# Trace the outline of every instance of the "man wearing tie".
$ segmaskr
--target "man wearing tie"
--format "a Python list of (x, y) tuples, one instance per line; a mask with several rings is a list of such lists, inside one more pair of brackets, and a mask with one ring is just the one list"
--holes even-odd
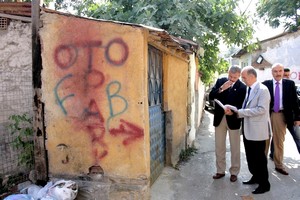
[[(273, 158), (275, 166), (275, 170), (280, 173), (284, 175), (288, 175), (288, 173), (285, 169), (283, 163), (284, 147), (284, 143), (286, 131), (287, 126), (300, 125), (300, 113), (296, 91), (295, 83), (292, 81), (287, 79), (283, 79), (284, 70), (284, 66), (279, 63), (275, 63), (272, 67), (272, 71), (273, 79), (264, 81), (263, 84), (267, 86), (271, 96), (270, 109), (271, 121), (273, 133), (273, 137), (274, 153)], [(269, 141), (268, 140), (266, 154), (269, 146)]]
[[(297, 133), (294, 129), (294, 124), (290, 123), (288, 125), (287, 123), (287, 128), (292, 136), (296, 145), (299, 155), (300, 153), (300, 135), (298, 134)], [(283, 77), (285, 79), (290, 79), (290, 69), (288, 68), (284, 68), (284, 72)], [(273, 160), (274, 150), (273, 139), (271, 142), (270, 149), (270, 153), (269, 155), (272, 160)], [(266, 155), (268, 152), (268, 150), (266, 150)]]
[[(266, 140), (268, 140), (271, 133), (271, 128), (269, 112), (270, 99), (270, 95), (268, 90), (266, 86), (262, 84), (257, 81), (257, 72), (252, 66), (248, 66), (242, 69), (241, 76), (243, 81), (247, 86), (247, 94), (245, 99), (243, 103), (243, 107), (237, 111), (238, 117), (242, 119), (242, 129), (246, 158), (248, 164), (248, 168), (253, 177), (248, 181), (244, 181), (243, 184), (258, 184), (258, 187), (251, 193), (256, 194), (261, 194), (266, 192), (270, 190), (270, 186), (267, 163), (267, 158), (265, 154)], [(234, 112), (229, 109), (225, 110), (226, 115), (230, 115)]]
[[(216, 163), (217, 173), (213, 177), (213, 179), (219, 179), (225, 176), (226, 162), (226, 144), (227, 130), (229, 134), (230, 149), (231, 155), (231, 165), (229, 169), (230, 175), (231, 173), (230, 180), (231, 182), (235, 182), (239, 173), (240, 169), (240, 134), (239, 130), (241, 125), (241, 119), (238, 119), (236, 114), (230, 116), (226, 116), (223, 108), (216, 104), (215, 103), (214, 118), (213, 124), (215, 127), (215, 147)], [(209, 95), (209, 99), (217, 99), (224, 104), (229, 104), (234, 106), (238, 108), (241, 108), (245, 96), (246, 90), (246, 86), (239, 80), (241, 71), (241, 68), (238, 66), (231, 66), (228, 72), (228, 78), (219, 78), (216, 82)]]

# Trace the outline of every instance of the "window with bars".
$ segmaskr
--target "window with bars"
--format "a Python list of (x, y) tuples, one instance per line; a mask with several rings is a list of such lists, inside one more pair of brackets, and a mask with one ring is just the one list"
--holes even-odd
[(3, 17), (0, 17), (0, 30), (7, 30), (8, 23), (8, 19)]

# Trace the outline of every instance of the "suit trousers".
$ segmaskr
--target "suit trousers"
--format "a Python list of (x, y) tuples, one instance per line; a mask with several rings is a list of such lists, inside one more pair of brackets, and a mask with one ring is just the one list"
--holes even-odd
[(274, 154), (273, 157), (274, 163), (276, 168), (284, 169), (283, 161), (284, 149), (284, 144), (286, 131), (287, 125), (286, 125), (283, 113), (278, 113), (272, 112), (271, 115), (271, 120), (273, 135)]
[(252, 174), (252, 179), (257, 182), (259, 186), (266, 187), (266, 188), (270, 186), (269, 179), (268, 169), (267, 164), (267, 158), (265, 154), (266, 142), (265, 140), (259, 141), (246, 140), (245, 135), (243, 138), (245, 150), (246, 158), (248, 165), (249, 172)]
[(229, 169), (230, 174), (233, 175), (238, 175), (240, 171), (240, 133), (239, 129), (233, 130), (229, 129), (225, 115), (224, 115), (221, 122), (220, 122), (219, 126), (215, 127), (215, 147), (216, 163), (217, 173), (225, 174), (226, 166), (226, 143), (227, 131), (229, 134), (229, 138), (231, 157), (231, 165)]
[[(299, 155), (300, 153), (300, 134), (295, 132), (294, 127), (294, 125), (288, 125), (287, 128), (292, 136), (297, 148)], [(274, 153), (274, 146), (273, 141), (272, 139), (270, 146), (270, 157), (274, 158), (273, 157)], [(268, 154), (268, 150), (266, 150), (266, 155)]]

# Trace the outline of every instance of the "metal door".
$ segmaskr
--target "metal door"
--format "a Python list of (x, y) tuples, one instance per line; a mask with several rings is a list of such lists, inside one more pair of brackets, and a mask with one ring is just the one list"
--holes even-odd
[(150, 182), (152, 185), (161, 173), (164, 167), (165, 159), (165, 151), (166, 147), (165, 143), (165, 125), (164, 114), (162, 108), (162, 96), (163, 92), (162, 75), (162, 52), (152, 46), (148, 46), (148, 96), (149, 108), (150, 130), (150, 157), (151, 155), (150, 167), (151, 173), (150, 178)]

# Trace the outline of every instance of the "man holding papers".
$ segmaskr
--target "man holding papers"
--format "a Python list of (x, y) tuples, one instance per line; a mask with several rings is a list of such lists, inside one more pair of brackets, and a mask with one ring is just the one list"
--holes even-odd
[(218, 101), (215, 105), (214, 118), (213, 124), (215, 127), (215, 145), (216, 165), (217, 171), (213, 178), (214, 179), (219, 179), (225, 176), (226, 164), (226, 142), (227, 132), (229, 133), (229, 137), (231, 156), (231, 165), (229, 169), (230, 175), (231, 173), (230, 180), (231, 182), (235, 182), (239, 173), (240, 169), (240, 134), (239, 130), (241, 125), (241, 119), (239, 119), (235, 113), (231, 115), (225, 115), (224, 109), (222, 105), (226, 106), (230, 105), (238, 109), (242, 107), (246, 92), (246, 85), (239, 80), (241, 72), (241, 68), (237, 66), (232, 66), (228, 71), (228, 78), (219, 78), (209, 94), (209, 98)]
[[(265, 152), (266, 144), (266, 140), (268, 140), (272, 130), (271, 125), (269, 112), (270, 102), (271, 97), (269, 91), (267, 87), (261, 83), (257, 81), (257, 72), (252, 66), (248, 66), (243, 68), (241, 75), (243, 81), (247, 86), (247, 93), (242, 109), (237, 110), (238, 117), (243, 119), (242, 127), (243, 139), (245, 150), (246, 158), (248, 165), (249, 172), (253, 175), (248, 181), (243, 181), (243, 184), (251, 185), (258, 184), (258, 187), (251, 193), (256, 194), (261, 194), (269, 191), (271, 186), (269, 180), (267, 161), (267, 158)], [(229, 109), (224, 112), (229, 115), (233, 113)]]

